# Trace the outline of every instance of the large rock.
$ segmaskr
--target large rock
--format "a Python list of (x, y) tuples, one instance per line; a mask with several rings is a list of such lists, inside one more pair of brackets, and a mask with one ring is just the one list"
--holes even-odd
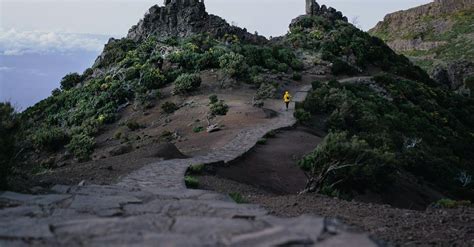
[(223, 37), (227, 34), (237, 36), (242, 40), (255, 43), (261, 43), (266, 42), (266, 38), (248, 33), (245, 29), (229, 25), (225, 20), (217, 16), (211, 15), (206, 12), (204, 1), (200, 0), (165, 0), (163, 7), (156, 5), (151, 7), (143, 19), (136, 25), (131, 28), (127, 37), (135, 41), (141, 41), (151, 36), (155, 36), (162, 40), (173, 37), (188, 37), (197, 34), (208, 33), (216, 37)]
[(432, 73), (432, 76), (434, 80), (450, 89), (455, 90), (462, 90), (465, 88), (464, 81), (467, 77), (474, 76), (474, 62), (465, 60), (461, 60), (459, 61), (453, 62), (446, 65), (439, 65), (435, 67)]

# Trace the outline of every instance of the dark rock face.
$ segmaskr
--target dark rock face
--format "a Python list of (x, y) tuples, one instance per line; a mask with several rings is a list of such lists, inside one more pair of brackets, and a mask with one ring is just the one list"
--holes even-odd
[(315, 16), (316, 15), (323, 16), (332, 20), (342, 20), (346, 22), (348, 21), (347, 17), (343, 16), (342, 12), (338, 11), (330, 6), (329, 8), (324, 5), (320, 6), (315, 0), (306, 0), (306, 15), (311, 15)]
[(432, 72), (432, 76), (434, 80), (450, 89), (455, 90), (463, 89), (465, 85), (464, 84), (464, 80), (470, 76), (474, 76), (474, 62), (465, 60), (460, 60), (462, 61), (457, 61), (449, 64), (445, 66), (441, 65), (436, 66)]
[(229, 25), (225, 20), (217, 16), (211, 15), (206, 12), (205, 5), (203, 0), (165, 0), (163, 7), (156, 5), (150, 8), (144, 19), (130, 29), (127, 38), (137, 41), (141, 41), (149, 37), (154, 36), (160, 39), (164, 39), (172, 37), (188, 37), (195, 34), (208, 33), (216, 37), (222, 37), (227, 34), (237, 36), (242, 40), (254, 43), (262, 43), (266, 42), (266, 38), (248, 33), (245, 29)]

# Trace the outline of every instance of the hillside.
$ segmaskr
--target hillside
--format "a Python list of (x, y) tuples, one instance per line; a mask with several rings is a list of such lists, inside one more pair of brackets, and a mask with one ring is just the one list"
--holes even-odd
[[(460, 176), (474, 174), (473, 161), (474, 155), (469, 146), (474, 142), (472, 113), (474, 104), (472, 99), (456, 95), (437, 86), (424, 71), (393, 51), (380, 39), (373, 37), (349, 24), (341, 12), (307, 0), (307, 13), (293, 20), (287, 35), (270, 40), (229, 24), (222, 19), (207, 13), (203, 1), (191, 1), (166, 1), (164, 6), (153, 6), (139, 23), (131, 28), (128, 36), (121, 39), (111, 39), (93, 65), (82, 74), (69, 74), (62, 79), (60, 89), (54, 90), (51, 96), (15, 117), (21, 124), (17, 138), (17, 150), (12, 181), (17, 190), (26, 190), (37, 185), (47, 187), (57, 184), (74, 184), (85, 180), (108, 184), (147, 164), (164, 159), (175, 159), (207, 153), (230, 141), (243, 129), (271, 123), (281, 109), (280, 97), (284, 91), (297, 91), (303, 86), (313, 85), (313, 90), (304, 104), (299, 104), (295, 116), (300, 123), (328, 135), (314, 151), (298, 163), (309, 178), (305, 192), (317, 192), (348, 199), (357, 198), (368, 192), (376, 195), (377, 201), (398, 205), (400, 201), (418, 200), (418, 204), (424, 206), (445, 196), (457, 199), (472, 199), (472, 184), (463, 182)], [(411, 193), (403, 194), (394, 202), (379, 198), (391, 188), (399, 187), (422, 194), (424, 199), (417, 200)]]
[[(139, 23), (131, 28), (126, 38), (109, 40), (92, 67), (80, 74), (67, 74), (52, 95), (21, 113), (15, 113), (10, 104), (0, 103), (0, 187), (36, 195), (0, 192), (0, 244), (85, 245), (123, 244), (153, 246), (162, 241), (171, 245), (244, 246), (314, 245), (351, 244), (355, 246), (373, 246), (375, 238), (388, 245), (459, 244), (471, 243), (474, 238), (470, 223), (474, 217), (470, 201), (474, 199), (472, 176), (474, 172), (474, 99), (448, 90), (431, 79), (427, 73), (404, 56), (396, 53), (382, 40), (354, 27), (341, 12), (311, 0), (306, 0), (306, 13), (291, 21), (288, 34), (270, 40), (229, 24), (221, 18), (207, 13), (203, 0), (166, 0), (162, 6), (153, 6)], [(342, 217), (345, 222), (371, 233), (372, 237), (351, 232), (337, 221), (315, 216)], [(281, 100), (286, 90), (294, 97), (287, 108)], [(267, 210), (245, 202), (262, 204)], [(301, 216), (297, 218), (280, 218), (276, 216)]]
[(436, 81), (452, 89), (462, 93), (468, 93), (472, 88), (472, 83), (474, 76), (474, 0), (437, 0), (432, 3), (403, 11), (399, 11), (388, 15), (372, 29), (369, 33), (382, 39), (394, 50), (409, 57), (413, 62), (429, 72)]

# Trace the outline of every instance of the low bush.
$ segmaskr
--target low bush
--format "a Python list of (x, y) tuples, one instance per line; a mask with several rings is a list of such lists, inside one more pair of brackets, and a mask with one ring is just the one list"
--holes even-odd
[(14, 161), (13, 160), (15, 153), (16, 133), (18, 129), (19, 125), (16, 113), (10, 103), (0, 103), (0, 168), (0, 190), (5, 190), (8, 186), (8, 182), (7, 180), (13, 166)]
[(299, 163), (300, 167), (306, 172), (309, 179), (306, 189), (309, 192), (320, 192), (324, 187), (326, 191), (335, 190), (342, 191), (349, 194), (354, 190), (360, 189), (362, 192), (367, 186), (373, 190), (382, 189), (384, 183), (380, 181), (390, 181), (388, 164), (389, 166), (394, 155), (372, 147), (365, 141), (360, 139), (356, 136), (350, 136), (345, 132), (332, 132), (326, 136), (322, 143), (310, 154), (304, 157)]
[(90, 156), (94, 151), (95, 143), (96, 145), (94, 138), (86, 135), (84, 134), (78, 134), (73, 136), (70, 143), (66, 146), (68, 150), (72, 153), (79, 162), (82, 162), (90, 160)]
[(132, 131), (133, 131), (137, 130), (141, 128), (140, 124), (135, 121), (128, 121), (126, 124), (127, 127)]
[(474, 76), (470, 76), (466, 78), (464, 82), (465, 86), (471, 91), (471, 95), (474, 95)]
[(294, 114), (294, 116), (300, 124), (301, 123), (308, 123), (311, 119), (311, 113), (306, 111), (303, 109), (297, 109)]
[[(333, 187), (343, 193), (361, 186), (360, 190), (391, 187), (391, 181), (381, 176), (374, 176), (382, 165), (387, 169), (395, 169), (410, 173), (421, 180), (425, 180), (454, 197), (464, 198), (473, 187), (473, 183), (465, 185), (458, 180), (460, 172), (473, 175), (474, 149), (469, 148), (474, 141), (474, 119), (471, 114), (474, 110), (474, 100), (439, 88), (434, 88), (424, 83), (387, 75), (375, 76), (373, 84), (356, 84), (333, 81), (326, 83), (313, 83), (313, 91), (309, 93), (304, 105), (305, 111), (326, 116), (325, 131), (335, 133), (346, 133), (347, 141), (339, 135), (340, 143), (352, 143), (352, 138), (357, 138), (359, 145), (349, 149), (339, 148), (339, 154), (333, 153), (328, 163), (343, 161), (355, 148), (363, 153), (389, 154), (398, 158), (379, 160), (378, 164), (370, 162), (362, 169), (353, 172), (348, 168), (330, 174), (328, 182), (322, 186), (330, 186), (339, 179), (336, 174), (347, 171), (351, 171), (344, 180)], [(360, 178), (366, 178), (373, 181), (369, 183), (348, 183), (350, 179), (354, 181)], [(335, 142), (330, 141), (325, 145), (337, 147)], [(321, 149), (327, 147), (320, 145)]]
[(294, 72), (292, 76), (292, 79), (296, 81), (301, 81), (302, 79), (302, 74), (298, 72)]
[(171, 102), (165, 102), (161, 107), (164, 113), (171, 114), (175, 112), (175, 111), (179, 109), (177, 105), (175, 103)]
[(69, 137), (67, 133), (61, 128), (51, 126), (49, 127), (44, 127), (37, 130), (33, 133), (32, 138), (32, 142), (37, 150), (52, 151), (56, 151), (64, 147), (64, 145), (68, 143)]
[(267, 143), (267, 139), (266, 138), (262, 138), (258, 140), (257, 143), (259, 145), (265, 145)]
[(277, 91), (276, 87), (272, 84), (268, 83), (262, 83), (257, 91), (256, 96), (255, 98), (258, 100), (270, 99), (275, 97)]
[(462, 201), (457, 201), (449, 199), (442, 199), (435, 203), (436, 208), (437, 207), (451, 209), (461, 207), (465, 207), (473, 205), (471, 203), (471, 202), (466, 200)]
[(193, 130), (194, 133), (199, 133), (203, 131), (204, 131), (204, 127), (200, 126), (196, 127), (194, 127)]
[(229, 192), (229, 197), (231, 197), (233, 201), (237, 203), (238, 204), (244, 204), (248, 202), (245, 199), (240, 193), (236, 192), (231, 192), (230, 194)]
[(190, 176), (185, 176), (185, 183), (187, 187), (187, 188), (196, 189), (199, 187), (199, 182), (197, 178)]
[(166, 79), (165, 81), (165, 76), (161, 74), (161, 73), (158, 69), (150, 68), (152, 67), (142, 68), (143, 71), (141, 76), (140, 83), (146, 88), (150, 90), (151, 89), (157, 89), (165, 85)]
[(62, 79), (60, 83), (61, 87), (61, 89), (66, 90), (68, 90), (74, 87), (80, 83), (81, 83), (82, 79), (82, 77), (77, 73), (71, 73), (69, 74), (68, 74), (64, 77)]
[(210, 104), (214, 104), (218, 102), (219, 100), (218, 101), (218, 96), (216, 95), (213, 95), (209, 96), (209, 98)]
[(245, 57), (243, 55), (232, 52), (222, 55), (219, 59), (219, 64), (220, 66), (229, 77), (235, 77), (239, 78), (244, 76), (248, 68)]
[(198, 175), (202, 174), (205, 168), (205, 164), (195, 164), (197, 165), (193, 165), (188, 168), (188, 173), (191, 175)]
[(201, 79), (199, 75), (197, 74), (182, 74), (176, 79), (174, 83), (175, 87), (173, 93), (176, 94), (185, 94), (196, 90), (200, 87), (201, 83)]
[(211, 103), (210, 110), (211, 115), (216, 116), (220, 115), (221, 116), (227, 115), (227, 114), (229, 110), (229, 106), (226, 104), (225, 104), (223, 100), (220, 100), (219, 102), (212, 104)]

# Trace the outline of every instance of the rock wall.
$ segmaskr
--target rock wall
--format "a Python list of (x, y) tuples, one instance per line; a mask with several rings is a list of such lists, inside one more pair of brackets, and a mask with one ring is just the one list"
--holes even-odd
[[(474, 0), (435, 0), (434, 2), (417, 7), (392, 13), (385, 16), (384, 20), (379, 22), (374, 28), (369, 31), (371, 33), (376, 33), (383, 32), (395, 34), (401, 37), (408, 31), (423, 31), (418, 29), (423, 29), (423, 26), (417, 26), (420, 19), (430, 16), (437, 17), (443, 15), (451, 14), (459, 11), (472, 9), (474, 12)], [(435, 30), (438, 32), (442, 32), (450, 28), (449, 23), (440, 23), (438, 26), (439, 30)], [(388, 37), (387, 41), (391, 41), (392, 39)]]

